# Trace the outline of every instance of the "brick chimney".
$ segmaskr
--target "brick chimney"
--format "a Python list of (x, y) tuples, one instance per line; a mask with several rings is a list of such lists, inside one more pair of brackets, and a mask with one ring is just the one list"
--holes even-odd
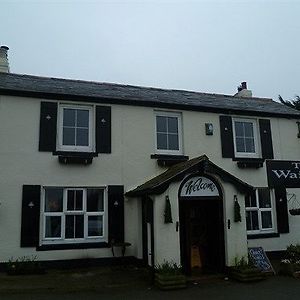
[(237, 87), (238, 91), (234, 96), (237, 97), (252, 97), (252, 91), (247, 89), (247, 82), (241, 82), (241, 85)]
[(8, 53), (7, 53), (9, 49), (7, 46), (1, 46), (0, 49), (0, 72), (8, 73), (10, 72), (8, 58)]

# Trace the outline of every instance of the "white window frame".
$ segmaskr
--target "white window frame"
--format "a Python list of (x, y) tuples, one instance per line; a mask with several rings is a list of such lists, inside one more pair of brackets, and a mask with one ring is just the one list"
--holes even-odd
[[(40, 245), (67, 244), (73, 244), (103, 242), (108, 242), (108, 213), (107, 192), (107, 188), (102, 186), (100, 187), (71, 187), (49, 186), (43, 186), (41, 194), (41, 203), (40, 214), (41, 218), (40, 227), (42, 229), (40, 232)], [(65, 219), (67, 215), (84, 215), (84, 238), (65, 238)], [(45, 191), (49, 188), (63, 188), (63, 212), (45, 212)], [(95, 189), (102, 190), (103, 192), (104, 211), (100, 212), (87, 212), (87, 189)], [(83, 209), (81, 210), (67, 211), (67, 190), (83, 190)], [(61, 216), (61, 237), (46, 237), (46, 216)], [(103, 216), (103, 236), (88, 236), (88, 216)]]
[[(259, 229), (257, 230), (247, 230), (247, 234), (251, 235), (252, 234), (260, 234), (275, 233), (277, 229), (276, 223), (275, 222), (276, 218), (275, 203), (275, 194), (273, 189), (269, 189), (270, 195), (271, 207), (269, 208), (260, 208), (259, 205), (259, 198), (258, 189), (255, 190), (256, 200), (256, 207), (246, 207), (245, 203), (245, 208), (246, 212), (249, 211), (257, 211), (258, 213), (258, 225)], [(271, 211), (272, 228), (262, 228), (262, 218), (261, 213), (265, 211)]]
[[(155, 153), (160, 154), (178, 155), (182, 155), (183, 153), (182, 140), (182, 114), (178, 112), (164, 111), (156, 111), (154, 112), (155, 134)], [(178, 150), (158, 149), (157, 144), (157, 124), (156, 120), (157, 116), (170, 117), (176, 117), (178, 121), (178, 142), (179, 148)]]
[[(259, 139), (259, 133), (258, 129), (257, 120), (256, 119), (246, 118), (233, 118), (232, 120), (234, 148), (235, 157), (240, 158), (257, 158), (261, 157), (261, 149)], [(255, 152), (237, 152), (236, 138), (235, 123), (236, 122), (245, 122), (252, 123), (253, 125), (253, 129)]]
[[(57, 150), (62, 151), (88, 152), (93, 152), (95, 149), (95, 138), (94, 140), (95, 132), (95, 115), (94, 117), (95, 111), (94, 106), (89, 106), (70, 104), (59, 104), (57, 123)], [(89, 135), (88, 139), (89, 141), (89, 145), (87, 146), (63, 145), (63, 111), (64, 109), (87, 110), (89, 111)]]

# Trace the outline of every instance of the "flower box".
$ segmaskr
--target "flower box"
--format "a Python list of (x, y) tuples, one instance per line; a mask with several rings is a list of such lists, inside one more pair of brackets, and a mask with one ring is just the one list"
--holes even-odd
[(237, 267), (231, 267), (229, 273), (229, 277), (235, 280), (242, 282), (250, 282), (263, 280), (266, 278), (264, 273), (261, 272), (258, 268), (254, 267), (241, 268)]
[(161, 274), (155, 273), (155, 284), (159, 289), (164, 290), (169, 290), (186, 288), (187, 284), (186, 277), (187, 276), (179, 274), (177, 275)]

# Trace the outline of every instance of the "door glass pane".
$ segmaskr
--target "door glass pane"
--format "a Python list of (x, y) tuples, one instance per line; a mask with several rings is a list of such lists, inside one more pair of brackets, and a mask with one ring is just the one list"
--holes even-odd
[(157, 116), (156, 118), (156, 122), (157, 132), (159, 132), (166, 133), (167, 131), (167, 117), (161, 116)]
[(167, 134), (157, 133), (157, 149), (168, 149), (167, 138)]
[(63, 145), (75, 145), (75, 128), (71, 128), (65, 127), (63, 129)]
[(176, 117), (169, 117), (167, 118), (168, 120), (168, 132), (171, 133), (178, 133), (178, 118)]
[(88, 219), (88, 236), (103, 236), (103, 217), (101, 216), (89, 216)]
[(48, 188), (46, 189), (45, 190), (45, 212), (62, 212), (63, 204), (63, 189), (61, 188)]
[(64, 108), (63, 111), (63, 126), (75, 127), (75, 110), (73, 109), (68, 109)]
[(272, 228), (272, 220), (271, 211), (263, 211), (262, 213), (261, 211), (262, 227), (263, 228)]
[(258, 189), (259, 201), (259, 207), (262, 208), (271, 208), (271, 203), (270, 192), (268, 188), (261, 188), (263, 189)]
[(77, 127), (83, 127), (88, 128), (89, 126), (89, 111), (87, 110), (77, 110)]
[(179, 150), (179, 146), (178, 135), (174, 134), (169, 134), (168, 137), (169, 146), (168, 149), (171, 150)]
[(247, 230), (257, 230), (259, 229), (258, 222), (258, 212), (256, 211), (246, 211), (246, 224)]
[(76, 145), (79, 146), (89, 146), (89, 129), (77, 128), (76, 133)]
[(95, 189), (88, 189), (87, 192), (87, 211), (90, 212), (103, 212), (104, 210), (104, 203), (103, 190)]
[(45, 223), (46, 221), (45, 228), (45, 237), (48, 238), (57, 238), (61, 237), (61, 217), (59, 216), (46, 216), (46, 218)]

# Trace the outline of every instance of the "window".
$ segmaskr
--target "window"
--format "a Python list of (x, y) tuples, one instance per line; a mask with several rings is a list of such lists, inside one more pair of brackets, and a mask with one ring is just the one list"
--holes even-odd
[(252, 119), (233, 119), (234, 146), (235, 152), (235, 157), (259, 157), (258, 131), (257, 130), (256, 120)]
[(93, 108), (88, 106), (82, 106), (60, 105), (59, 109), (58, 140), (58, 149), (65, 151), (76, 151), (89, 152), (93, 151), (93, 134), (94, 130), (93, 121)]
[(249, 234), (266, 233), (275, 232), (274, 219), (274, 215), (272, 199), (274, 194), (267, 188), (257, 188), (255, 192), (251, 195), (246, 198), (246, 221), (247, 231)]
[(181, 128), (181, 116), (180, 114), (165, 112), (156, 112), (156, 124), (155, 122), (156, 128), (156, 150), (158, 153), (173, 154), (182, 154)]
[(43, 229), (42, 244), (64, 243), (74, 243), (85, 242), (106, 241), (107, 239), (106, 229), (107, 225), (105, 193), (105, 189), (95, 188), (72, 188), (46, 187), (44, 189), (43, 218)]

